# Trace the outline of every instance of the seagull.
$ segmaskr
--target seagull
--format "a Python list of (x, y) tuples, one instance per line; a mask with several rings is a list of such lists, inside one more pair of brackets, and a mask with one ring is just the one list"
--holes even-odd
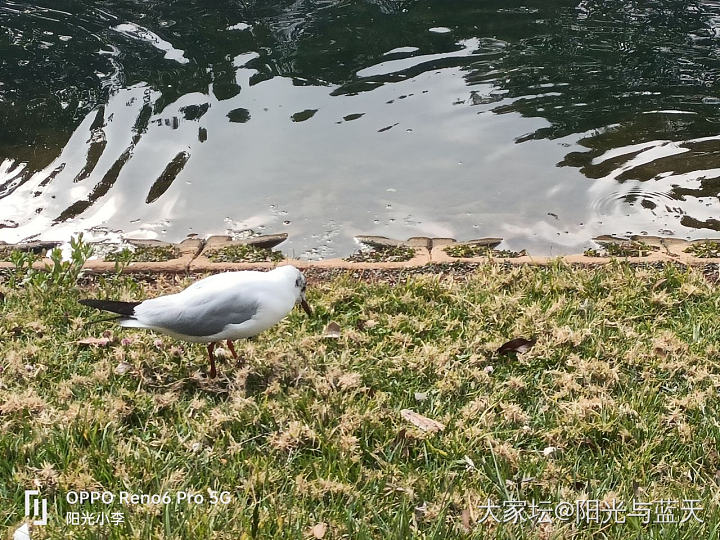
[(291, 265), (284, 265), (267, 272), (255, 271), (240, 271), (215, 274), (195, 282), (179, 293), (161, 296), (138, 302), (129, 302), (94, 299), (85, 299), (78, 301), (83, 305), (119, 314), (109, 320), (116, 320), (122, 327), (151, 329), (184, 341), (199, 343), (207, 343), (210, 366), (209, 378), (216, 378), (216, 367), (213, 352), (216, 343), (225, 340), (234, 358), (238, 358), (232, 341), (241, 338), (250, 338), (273, 326), (285, 317), (297, 304), (311, 317), (312, 311), (306, 300), (306, 280), (301, 271)]

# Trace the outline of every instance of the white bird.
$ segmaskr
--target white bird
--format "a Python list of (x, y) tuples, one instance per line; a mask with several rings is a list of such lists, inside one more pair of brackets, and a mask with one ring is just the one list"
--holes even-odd
[(115, 319), (123, 327), (152, 329), (184, 341), (208, 344), (211, 379), (217, 375), (213, 352), (216, 342), (225, 340), (235, 359), (238, 358), (231, 340), (252, 337), (278, 323), (297, 305), (301, 306), (309, 316), (313, 313), (306, 300), (306, 278), (295, 266), (285, 265), (268, 272), (252, 271), (229, 272), (213, 275), (195, 282), (179, 293), (157, 297), (140, 302), (128, 302), (93, 299), (80, 300), (80, 304), (119, 314)]

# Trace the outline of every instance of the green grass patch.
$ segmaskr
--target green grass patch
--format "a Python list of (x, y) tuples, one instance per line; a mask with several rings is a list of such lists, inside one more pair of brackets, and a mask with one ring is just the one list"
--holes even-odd
[(444, 248), (445, 253), (452, 257), (463, 258), (483, 257), (508, 258), (515, 258), (527, 255), (525, 250), (518, 251), (493, 249), (486, 245), (464, 244), (453, 244)]
[(175, 246), (138, 246), (133, 249), (127, 248), (123, 248), (122, 250), (107, 254), (105, 260), (111, 262), (163, 262), (175, 259), (180, 256), (180, 250)]
[(414, 248), (406, 246), (373, 246), (371, 249), (359, 251), (343, 259), (350, 262), (402, 262), (411, 260), (415, 255), (416, 252)]
[(689, 253), (696, 257), (703, 258), (713, 258), (720, 257), (720, 242), (709, 240), (692, 244), (683, 251)]
[(13, 248), (5, 247), (0, 247), (0, 261), (8, 262), (12, 260), (13, 252), (14, 254), (17, 250)]
[(602, 249), (588, 249), (584, 251), (584, 255), (588, 257), (645, 257), (649, 255), (654, 251), (660, 250), (657, 246), (653, 246), (641, 241), (628, 241), (626, 242), (597, 242), (602, 245)]
[(284, 255), (279, 251), (263, 248), (248, 244), (240, 244), (223, 247), (221, 249), (209, 251), (206, 256), (213, 262), (277, 262), (284, 260)]
[[(466, 275), (453, 274), (452, 265), (429, 274), (391, 273), (364, 282), (345, 274), (319, 281), (311, 277), (308, 295), (316, 313), (311, 319), (295, 309), (285, 320), (252, 341), (235, 343), (246, 362), (218, 361), (219, 379), (207, 381), (205, 346), (179, 343), (170, 338), (106, 323), (86, 326), (101, 315), (76, 303), (83, 296), (136, 300), (179, 291), (193, 281), (170, 276), (142, 282), (125, 275), (95, 276), (75, 285), (79, 269), (74, 263), (53, 275), (27, 269), (4, 274), (0, 283), (0, 484), (0, 526), (13, 529), (23, 519), (23, 490), (38, 486), (48, 499), (49, 525), (36, 528), (33, 538), (305, 538), (318, 523), (327, 524), (326, 538), (624, 539), (715, 538), (720, 525), (718, 490), (720, 419), (720, 293), (699, 271), (668, 266), (634, 267), (618, 262), (595, 268), (504, 266), (490, 261)], [(657, 524), (654, 505), (650, 524), (629, 516), (624, 524), (551, 521), (551, 525), (481, 523), (485, 502), (544, 501), (551, 503), (614, 499), (625, 503), (675, 500), (675, 519), (684, 517), (681, 500), (698, 499), (703, 522)], [(65, 497), (73, 489), (171, 495), (170, 505), (70, 505)], [(113, 526), (65, 525), (66, 511), (124, 512), (125, 524)], [(189, 504), (175, 501), (180, 490), (211, 496), (209, 490), (230, 492), (230, 504)], [(535, 336), (538, 342), (525, 354), (498, 356), (494, 351), (508, 339)], [(406, 408), (446, 425), (439, 433), (425, 433), (402, 417)], [(111, 331), (107, 345), (92, 347), (78, 342)], [(324, 331), (331, 321), (340, 326), (339, 337), (328, 337)]]
[(49, 257), (53, 250), (54, 249), (41, 246), (26, 247), (18, 248), (17, 246), (9, 245), (0, 245), (0, 261), (6, 262), (10, 262), (29, 257), (40, 259), (44, 257)]

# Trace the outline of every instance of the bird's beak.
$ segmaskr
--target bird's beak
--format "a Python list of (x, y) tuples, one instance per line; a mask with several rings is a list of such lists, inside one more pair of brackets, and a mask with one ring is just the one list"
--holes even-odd
[(313, 313), (312, 309), (311, 308), (304, 297), (301, 300), (300, 304), (301, 308), (305, 311), (308, 316), (312, 317)]

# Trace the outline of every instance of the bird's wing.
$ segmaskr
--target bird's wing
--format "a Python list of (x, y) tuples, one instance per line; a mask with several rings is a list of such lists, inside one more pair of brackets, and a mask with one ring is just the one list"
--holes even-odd
[(257, 271), (241, 271), (237, 272), (225, 272), (209, 276), (195, 282), (181, 292), (186, 293), (193, 291), (206, 290), (212, 289), (217, 290), (228, 287), (233, 287), (239, 284), (260, 281), (266, 278), (266, 273)]
[(254, 290), (246, 284), (239, 283), (226, 288), (204, 287), (189, 288), (180, 293), (147, 300), (135, 308), (135, 318), (144, 325), (160, 329), (164, 329), (176, 334), (198, 337), (214, 335), (222, 331), (230, 324), (241, 324), (250, 320), (257, 315), (259, 307), (258, 297)]

